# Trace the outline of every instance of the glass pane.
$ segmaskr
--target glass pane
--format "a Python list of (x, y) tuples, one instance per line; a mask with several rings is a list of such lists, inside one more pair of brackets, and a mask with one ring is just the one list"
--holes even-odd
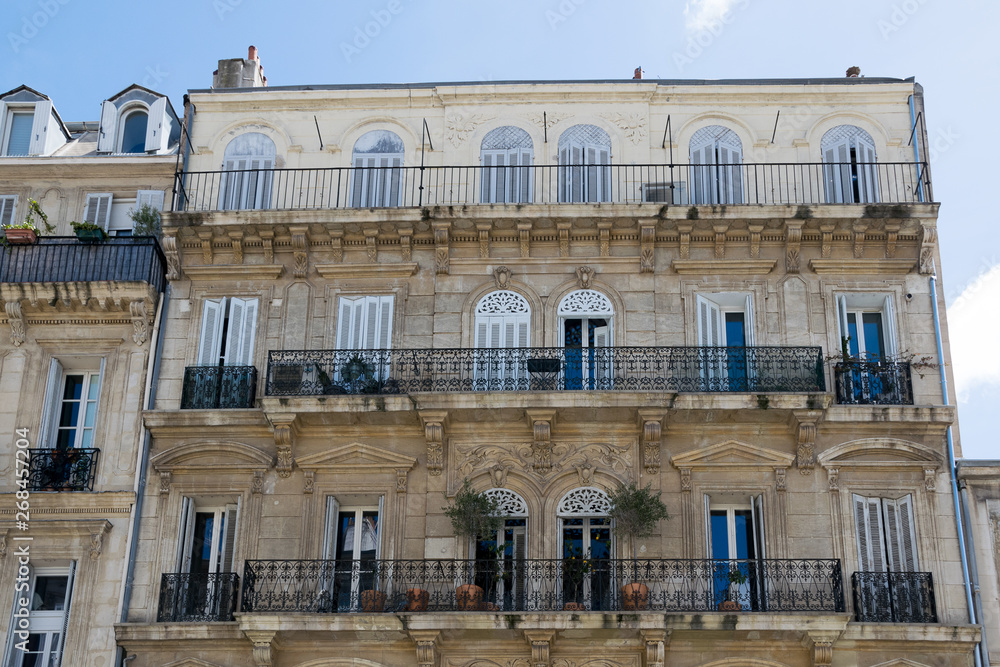
[(883, 358), (885, 349), (884, 344), (882, 321), (881, 313), (863, 313), (862, 316), (865, 350), (868, 358), (872, 359)]
[(859, 354), (858, 331), (855, 313), (848, 313), (847, 317), (848, 325), (848, 334), (850, 338), (849, 343), (849, 351), (850, 355), (855, 357)]
[(211, 552), (215, 520), (215, 512), (198, 512), (196, 515), (194, 533), (192, 543), (192, 548), (190, 572), (206, 574), (210, 571)]
[(93, 429), (85, 429), (82, 434), (81, 438), (80, 447), (84, 449), (92, 448), (93, 436)]
[(339, 560), (352, 560), (354, 556), (355, 528), (356, 516), (356, 512), (353, 511), (349, 512), (343, 512), (339, 513), (338, 544), (335, 553), (335, 558)]
[(60, 414), (59, 427), (75, 427), (78, 423), (80, 408), (80, 403), (75, 401), (67, 401), (62, 403), (62, 408)]
[(745, 328), (744, 313), (738, 312), (726, 312), (725, 320), (726, 345), (732, 347), (739, 346), (741, 347), (746, 345), (745, 338)]
[(591, 557), (597, 559), (606, 559), (611, 557), (611, 535), (609, 527), (592, 527), (590, 533), (590, 549)]
[(64, 609), (68, 580), (68, 576), (38, 576), (35, 580), (35, 586), (31, 606), (31, 611), (60, 611)]
[(363, 513), (362, 518), (362, 530), (360, 546), (360, 557), (363, 559), (376, 559), (377, 549), (378, 521), (379, 519), (377, 511), (368, 511)]
[(65, 385), (63, 397), (64, 400), (79, 400), (82, 395), (84, 375), (78, 375), (74, 374), (65, 376)]
[(735, 510), (734, 515), (736, 546), (736, 551), (735, 558), (742, 559), (752, 558), (751, 552), (752, 548), (752, 533), (751, 512), (748, 510)]
[(563, 541), (563, 558), (578, 558), (583, 557), (584, 553), (582, 519), (572, 519), (570, 520), (564, 520)]
[(148, 119), (147, 114), (137, 112), (129, 115), (126, 120), (123, 133), (121, 151), (123, 153), (144, 153)]
[(76, 429), (72, 428), (67, 429), (61, 429), (57, 432), (55, 446), (56, 449), (67, 449), (75, 446)]
[(96, 373), (91, 374), (89, 379), (88, 400), (96, 401), (98, 397), (98, 393), (100, 380), (100, 375)]
[(729, 559), (729, 540), (727, 514), (724, 510), (719, 511), (711, 511), (710, 515), (711, 527), (711, 540), (712, 552), (711, 557), (714, 559)]
[(84, 422), (84, 427), (92, 428), (94, 425), (96, 417), (96, 401), (88, 401), (87, 404)]

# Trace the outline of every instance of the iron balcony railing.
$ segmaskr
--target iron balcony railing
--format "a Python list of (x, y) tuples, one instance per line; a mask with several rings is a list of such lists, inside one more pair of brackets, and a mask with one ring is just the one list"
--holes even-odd
[(70, 449), (30, 449), (28, 472), (28, 483), (31, 491), (93, 491), (100, 449), (68, 448)]
[(74, 237), (41, 237), (35, 244), (15, 245), (0, 249), (0, 283), (122, 281), (149, 282), (159, 293), (164, 290), (166, 261), (155, 237), (111, 237), (100, 243), (84, 243)]
[(834, 367), (834, 376), (837, 403), (842, 404), (877, 405), (913, 405), (913, 396), (910, 363), (879, 360), (878, 361), (853, 361), (836, 363)]
[(533, 348), (270, 351), (265, 394), (272, 396), (299, 396), (353, 394), (393, 394), (419, 392), (611, 390), (622, 391), (751, 392), (824, 392), (826, 386), (820, 347), (609, 347), (581, 349), (582, 348)]
[(253, 366), (207, 366), (185, 367), (180, 409), (230, 409), (253, 408), (255, 400), (257, 381), (257, 369)]
[(236, 607), (240, 581), (237, 573), (165, 573), (161, 575), (161, 584), (157, 622), (219, 622), (232, 621)]
[(341, 167), (177, 172), (173, 211), (199, 211), (267, 209), (321, 209), (434, 206), (442, 205), (587, 203), (700, 205), (903, 204), (932, 201), (929, 173), (925, 163), (768, 163), (723, 165), (657, 164), (635, 165), (543, 165), (523, 166)]
[(607, 559), (519, 560), (509, 558), (494, 560), (260, 560), (245, 562), (241, 610), (245, 612), (275, 613), (296, 612), (333, 613), (445, 611), (623, 611), (644, 609), (665, 612), (798, 612), (831, 613), (844, 611), (840, 560), (611, 560)]
[(854, 572), (851, 577), (856, 621), (862, 622), (890, 623), (938, 623), (932, 577), (930, 572)]

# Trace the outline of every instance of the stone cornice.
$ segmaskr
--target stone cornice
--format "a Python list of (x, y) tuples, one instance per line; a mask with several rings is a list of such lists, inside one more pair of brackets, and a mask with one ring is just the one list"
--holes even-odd
[(194, 265), (184, 266), (183, 271), (190, 278), (204, 280), (208, 279), (231, 280), (274, 280), (280, 277), (285, 267), (281, 264), (222, 264), (218, 265)]
[(687, 275), (721, 274), (730, 275), (765, 275), (771, 272), (776, 264), (776, 260), (721, 259), (713, 260), (673, 260), (672, 267), (678, 274)]
[(910, 272), (916, 265), (916, 261), (912, 259), (895, 259), (874, 258), (870, 259), (811, 259), (808, 264), (812, 270), (818, 274), (825, 275), (829, 274), (872, 275), (904, 275)]
[(347, 279), (400, 278), (406, 278), (416, 273), (419, 266), (416, 262), (406, 262), (402, 263), (372, 264), (318, 264), (314, 266), (319, 275), (325, 278)]

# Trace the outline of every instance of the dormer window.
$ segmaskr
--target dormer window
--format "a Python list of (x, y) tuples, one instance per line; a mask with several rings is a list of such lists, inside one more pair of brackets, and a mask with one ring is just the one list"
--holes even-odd
[(97, 153), (132, 154), (164, 154), (168, 152), (172, 144), (178, 140), (180, 132), (180, 123), (169, 104), (167, 98), (140, 86), (134, 85), (103, 102)]
[(43, 95), (25, 86), (21, 86), (0, 96), (0, 156), (49, 156), (70, 138), (55, 109), (51, 101)]
[(139, 108), (127, 112), (123, 117), (123, 121), (120, 125), (120, 135), (117, 142), (118, 152), (128, 154), (144, 154), (146, 150), (146, 142), (148, 119), (148, 115), (145, 109)]
[(8, 109), (6, 122), (4, 123), (3, 156), (25, 156), (29, 154), (34, 114), (34, 109), (21, 109)]

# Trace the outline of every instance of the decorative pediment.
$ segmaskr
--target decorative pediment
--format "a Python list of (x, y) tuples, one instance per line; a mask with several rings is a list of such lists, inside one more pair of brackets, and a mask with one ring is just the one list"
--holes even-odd
[(416, 463), (417, 459), (387, 450), (356, 442), (305, 457), (296, 459), (297, 466), (304, 470), (333, 470), (353, 473), (369, 471), (393, 471), (401, 469), (410, 470)]
[(904, 658), (898, 658), (890, 660), (871, 666), (874, 667), (929, 667), (926, 664)]
[(943, 465), (944, 459), (943, 455), (923, 445), (916, 443), (893, 438), (865, 438), (844, 443), (826, 450), (818, 455), (817, 460), (825, 468), (933, 469), (937, 469)]
[(795, 458), (790, 454), (734, 440), (730, 440), (704, 448), (693, 450), (671, 457), (671, 462), (676, 468), (691, 469), (702, 469), (725, 468), (733, 469), (750, 468), (789, 468), (792, 464)]
[(235, 471), (268, 469), (273, 463), (273, 456), (253, 446), (236, 442), (203, 441), (186, 444), (171, 448), (154, 456), (150, 460), (155, 470), (159, 472), (205, 472), (222, 470)]
[(165, 665), (162, 667), (221, 667), (221, 665), (204, 661), (196, 658), (185, 658)]

